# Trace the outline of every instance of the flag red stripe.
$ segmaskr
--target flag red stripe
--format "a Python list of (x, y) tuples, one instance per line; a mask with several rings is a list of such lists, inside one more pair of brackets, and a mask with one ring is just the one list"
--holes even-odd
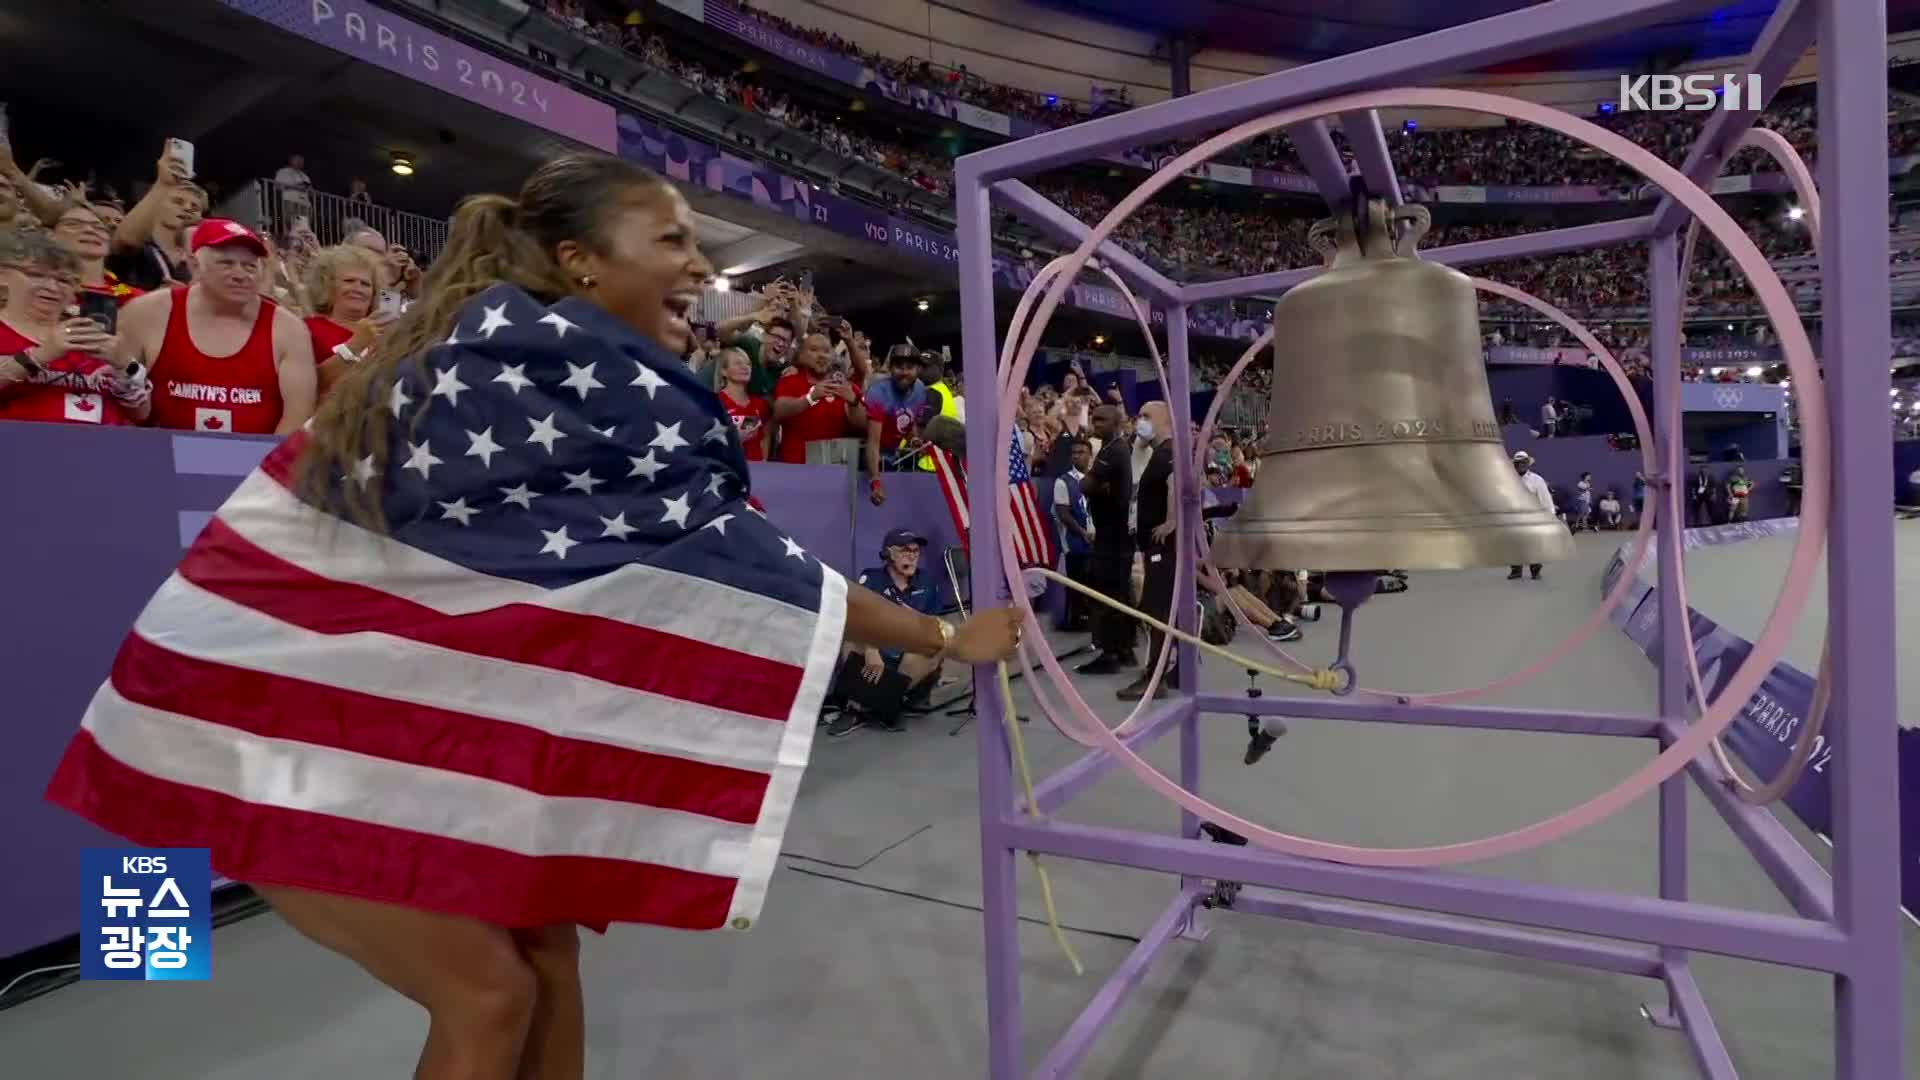
[(597, 798), (674, 810), (750, 825), (758, 820), (768, 778), (767, 774), (550, 734), (529, 726), (376, 696), (335, 686), (231, 666), (173, 652), (134, 633), (125, 640), (111, 672), (111, 684), (131, 702), (266, 737), (286, 739), (498, 781), (553, 797)]
[(221, 597), (296, 626), (322, 634), (383, 633), (480, 656), (568, 672), (651, 693), (784, 723), (804, 673), (801, 668), (616, 620), (517, 603), (455, 616), (363, 585), (320, 577), (257, 546), (215, 517), (177, 568), (181, 577)]
[(46, 797), (140, 846), (209, 847), (215, 871), (239, 882), (308, 888), (467, 917), (510, 928), (574, 922), (600, 929), (613, 922), (641, 922), (688, 929), (713, 929), (725, 924), (735, 883), (724, 877), (630, 861), (576, 856), (527, 856), (497, 848), (321, 814), (245, 802), (217, 792), (163, 780), (131, 768), (108, 754), (83, 729), (67, 748)]

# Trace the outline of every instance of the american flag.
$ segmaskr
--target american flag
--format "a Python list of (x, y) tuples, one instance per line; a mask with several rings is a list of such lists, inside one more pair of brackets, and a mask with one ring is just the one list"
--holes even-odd
[[(1021, 567), (1052, 567), (1056, 555), (1053, 530), (1039, 508), (1026, 455), (1020, 446), (1017, 431), (1010, 449), (1009, 476), (1011, 516), (1002, 526), (1012, 530), (1015, 549)], [(943, 495), (963, 545), (969, 541), (970, 518), (965, 467), (944, 450), (929, 446)]]
[(759, 915), (840, 647), (847, 584), (746, 504), (747, 468), (735, 429), (713, 394), (670, 355), (583, 300), (545, 306), (520, 290), (497, 285), (462, 311), (452, 337), (379, 394), (396, 417), (386, 461), (365, 457), (338, 483), (377, 485), (390, 529), (362, 529), (295, 493), (292, 474), (305, 434), (276, 448), (221, 507), (135, 623), (53, 779), (48, 797), (140, 845), (212, 848), (215, 869), (236, 880), (314, 888), (517, 926), (640, 922), (695, 929), (747, 927)]

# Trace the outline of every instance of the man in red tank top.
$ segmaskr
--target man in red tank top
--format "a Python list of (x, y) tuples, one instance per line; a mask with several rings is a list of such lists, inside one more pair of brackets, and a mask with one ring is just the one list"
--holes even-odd
[(128, 304), (120, 313), (119, 330), (137, 359), (149, 366), (153, 389), (152, 424), (160, 427), (185, 430), (285, 435), (298, 429), (311, 417), (315, 402), (315, 363), (307, 329), (297, 317), (258, 294), (258, 273), (268, 248), (258, 235), (238, 222), (211, 218), (194, 229), (189, 245), (194, 261), (194, 283), (148, 294)]

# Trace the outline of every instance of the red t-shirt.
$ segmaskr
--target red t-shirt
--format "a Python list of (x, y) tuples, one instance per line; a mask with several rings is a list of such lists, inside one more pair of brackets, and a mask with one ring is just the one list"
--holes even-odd
[(304, 320), (310, 334), (316, 365), (325, 363), (332, 355), (335, 348), (350, 341), (354, 333), (353, 328), (337, 322), (327, 316), (315, 315)]
[[(0, 388), (0, 420), (23, 420), (114, 425), (131, 425), (135, 423), (113, 398), (86, 389), (79, 383), (14, 383)], [(47, 372), (81, 377), (89, 375), (111, 366), (97, 356), (75, 351), (58, 358), (45, 366)], [(0, 323), (0, 356), (10, 356), (34, 346), (35, 342), (5, 323)]]
[[(806, 443), (842, 438), (860, 434), (847, 419), (847, 402), (838, 397), (826, 396), (805, 410), (780, 422), (779, 460), (785, 463), (802, 464), (806, 462)], [(796, 372), (779, 379), (774, 398), (803, 397), (814, 384), (805, 372)]]
[(748, 461), (765, 461), (765, 446), (764, 435), (767, 425), (771, 420), (771, 407), (767, 399), (749, 395), (744, 403), (738, 402), (723, 390), (718, 395), (739, 433)]

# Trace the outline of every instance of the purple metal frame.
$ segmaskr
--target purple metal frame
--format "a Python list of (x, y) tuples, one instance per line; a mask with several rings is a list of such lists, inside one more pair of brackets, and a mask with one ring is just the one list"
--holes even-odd
[[(1710, 759), (1696, 760), (1688, 773), (1800, 914), (1797, 918), (1720, 908), (1687, 900), (1686, 779), (1668, 780), (1659, 793), (1659, 898), (1538, 885), (1445, 871), (1356, 867), (1204, 842), (1184, 811), (1172, 836), (1077, 825), (1028, 816), (1016, 800), (1001, 704), (990, 671), (976, 671), (990, 1077), (1069, 1075), (1168, 940), (1201, 935), (1197, 909), (1210, 878), (1248, 885), (1233, 909), (1650, 977), (1666, 984), (1668, 1003), (1647, 1016), (1686, 1035), (1703, 1076), (1725, 1080), (1737, 1074), (1687, 963), (1693, 950), (1825, 971), (1835, 976), (1835, 1076), (1848, 1080), (1897, 1077), (1903, 1064), (1895, 797), (1894, 618), (1884, 584), (1893, 569), (1888, 411), (1887, 148), (1881, 127), (1842, 120), (1885, 111), (1885, 5), (1867, 0), (1783, 0), (1745, 63), (1769, 91), (1817, 36), (1823, 58), (1819, 77), (1820, 187), (1827, 208), (1823, 245), (1826, 377), (1833, 416), (1835, 487), (1828, 589), (1836, 688), (1829, 720), (1835, 753), (1832, 881), (1772, 814), (1733, 800)], [(1013, 178), (1120, 149), (1219, 130), (1235, 122), (1331, 95), (1412, 83), (1704, 11), (1720, 0), (1557, 0), (1065, 129), (962, 157), (955, 168), (965, 366), (991, 370), (997, 361), (989, 222), (990, 200), (1075, 244), (1090, 230)], [(1136, 947), (1030, 1075), (1023, 1055), (1014, 856), (1022, 850), (1180, 874), (1180, 886)], [(1688, 720), (1679, 634), (1665, 633), (1657, 717), (1466, 707), (1394, 706), (1326, 699), (1173, 698), (1129, 741), (1139, 748), (1178, 727), (1182, 785), (1198, 791), (1200, 714), (1262, 712), (1340, 719), (1647, 738), (1667, 744)], [(1679, 292), (1674, 237), (1687, 216), (1669, 198), (1647, 217), (1439, 249), (1425, 257), (1455, 265), (1645, 239), (1650, 243), (1655, 376), (1667, 391), (1655, 421), (1670, 473), (1677, 473)], [(1169, 311), (1170, 391), (1187, 529), (1200, 528), (1189, 435), (1187, 304), (1287, 287), (1314, 272), (1301, 270), (1181, 287), (1109, 244), (1100, 256)], [(1399, 194), (1375, 113), (1342, 116), (1372, 191)], [(1690, 179), (1707, 181), (1756, 113), (1717, 113), (1683, 166)], [(1345, 174), (1322, 121), (1291, 130), (1329, 201), (1345, 196)], [(1038, 785), (1042, 816), (1058, 808), (1114, 766), (1095, 751)], [(995, 447), (995, 402), (983, 396), (968, 434), (970, 455), (986, 461)], [(971, 500), (983, 535), (997, 530), (994, 479), (975, 473)], [(973, 582), (1001, 581), (998, 547), (973, 545)], [(1662, 592), (1661, 619), (1670, 626), (1685, 618), (1673, 589)], [(1194, 609), (1191, 579), (1174, 608), (1189, 629)], [(1659, 570), (1664, 581), (1680, 569), (1663, 545)], [(1198, 671), (1197, 650), (1182, 646), (1182, 669)]]

